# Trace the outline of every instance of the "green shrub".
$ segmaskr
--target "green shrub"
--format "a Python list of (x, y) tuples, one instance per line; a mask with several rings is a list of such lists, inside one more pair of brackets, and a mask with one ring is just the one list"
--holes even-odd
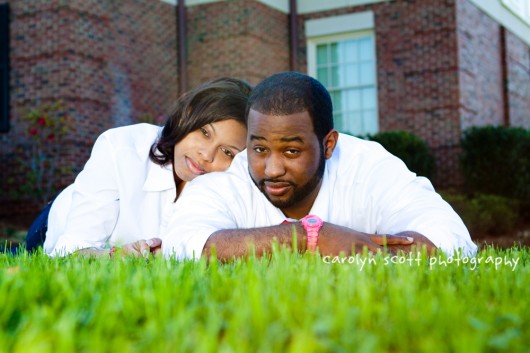
[(526, 201), (530, 201), (530, 131), (519, 128), (509, 128), (497, 126), (488, 126), (484, 127), (474, 127), (465, 131), (463, 136), (462, 143), (461, 165), (466, 189), (472, 193), (482, 193), (495, 194)]
[(368, 139), (379, 143), (389, 152), (403, 160), (409, 169), (419, 175), (430, 178), (433, 176), (435, 169), (435, 162), (434, 158), (425, 142), (417, 136), (412, 133), (404, 131), (388, 131), (366, 136)]
[(476, 233), (500, 234), (512, 231), (516, 226), (518, 219), (518, 203), (511, 199), (496, 195), (486, 194), (478, 194), (471, 198), (460, 194), (452, 194), (442, 193), (443, 198), (447, 201), (460, 216), (468, 228), (471, 234)]

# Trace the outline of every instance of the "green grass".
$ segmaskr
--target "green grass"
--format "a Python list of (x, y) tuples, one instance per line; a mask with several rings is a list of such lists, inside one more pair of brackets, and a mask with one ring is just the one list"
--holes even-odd
[[(89, 259), (75, 258), (51, 259), (42, 254), (0, 255), (0, 352), (309, 352), (528, 352), (530, 345), (530, 250), (515, 248), (504, 250), (487, 248), (476, 256), (483, 259), (480, 264), (435, 264), (423, 255), (416, 261), (399, 264), (386, 263), (383, 255), (376, 256), (371, 264), (327, 264), (318, 256), (293, 254), (287, 251), (275, 251), (271, 259), (252, 258), (228, 264), (197, 262), (179, 262), (157, 258), (147, 262), (135, 259)], [(519, 259), (516, 267), (505, 264), (484, 263), (489, 258)]]

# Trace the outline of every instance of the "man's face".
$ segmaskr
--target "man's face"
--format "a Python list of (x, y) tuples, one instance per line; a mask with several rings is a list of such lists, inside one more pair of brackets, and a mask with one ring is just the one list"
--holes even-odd
[(284, 116), (267, 115), (251, 109), (249, 112), (248, 121), (247, 149), (250, 174), (255, 184), (273, 205), (281, 209), (286, 216), (298, 219), (305, 216), (310, 210), (319, 191), (325, 166), (325, 158), (322, 144), (314, 133), (311, 117), (307, 111)]

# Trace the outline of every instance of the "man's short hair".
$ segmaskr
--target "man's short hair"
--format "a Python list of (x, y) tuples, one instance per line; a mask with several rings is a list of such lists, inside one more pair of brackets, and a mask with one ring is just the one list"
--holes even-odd
[(331, 98), (326, 88), (317, 80), (309, 76), (296, 72), (283, 72), (271, 76), (265, 79), (256, 86), (252, 91), (248, 101), (246, 115), (248, 120), (248, 114), (250, 109), (269, 115), (289, 115), (305, 111), (308, 111), (313, 123), (314, 132), (320, 141), (333, 129), (333, 111)]

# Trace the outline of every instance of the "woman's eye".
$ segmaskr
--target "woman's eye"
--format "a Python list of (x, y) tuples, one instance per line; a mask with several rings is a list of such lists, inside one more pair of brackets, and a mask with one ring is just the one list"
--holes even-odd
[(200, 130), (204, 136), (209, 137), (209, 133), (206, 129), (202, 127), (201, 129), (200, 127)]
[(231, 158), (234, 158), (235, 156), (235, 154), (230, 150), (225, 148), (221, 148), (222, 152), (226, 155)]

